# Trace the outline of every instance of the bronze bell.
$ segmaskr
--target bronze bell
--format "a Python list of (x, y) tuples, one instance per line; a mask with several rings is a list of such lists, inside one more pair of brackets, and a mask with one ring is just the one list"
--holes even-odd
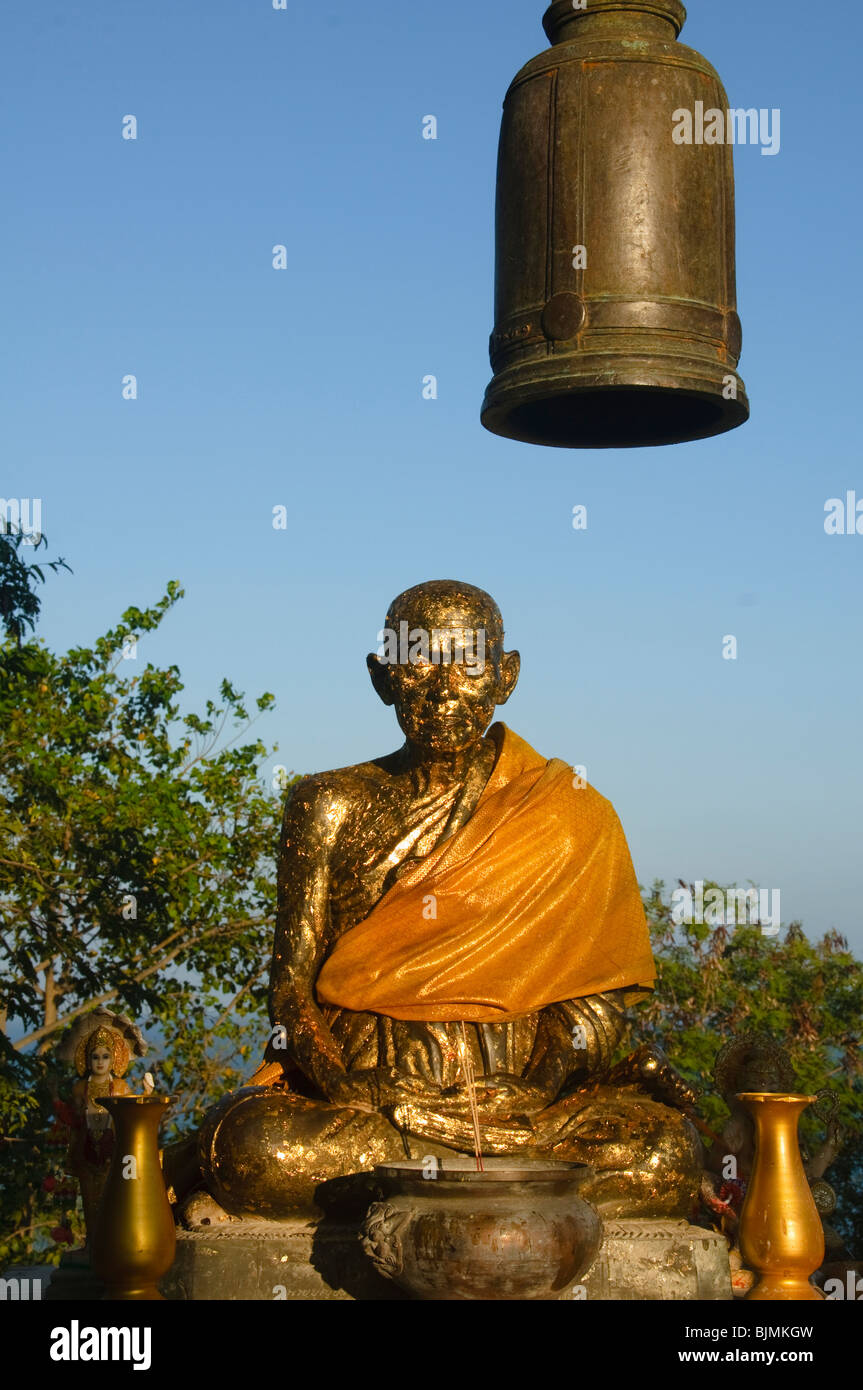
[(735, 371), (741, 347), (741, 325), (736, 311), (733, 160), (730, 143), (680, 143), (681, 113), (729, 108), (718, 74), (699, 53), (676, 42), (687, 15), (681, 0), (555, 0), (542, 20), (552, 46), (518, 72), (505, 97), (498, 160), (496, 219), (495, 325), (489, 348), (494, 377), (486, 390), (481, 419), (489, 431), (524, 442), (565, 447), (627, 447), (679, 443), (719, 434), (743, 423), (750, 413), (744, 385)]

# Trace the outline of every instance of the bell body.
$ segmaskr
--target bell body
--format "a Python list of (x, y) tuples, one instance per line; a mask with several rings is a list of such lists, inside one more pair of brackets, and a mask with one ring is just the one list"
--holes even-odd
[(755, 1122), (756, 1154), (740, 1219), (740, 1250), (746, 1266), (759, 1274), (760, 1278), (746, 1298), (753, 1300), (821, 1300), (821, 1293), (808, 1281), (811, 1274), (822, 1264), (825, 1249), (822, 1223), (804, 1171), (798, 1143), (798, 1123), (801, 1112), (816, 1099), (812, 1096), (751, 1091), (737, 1096)]
[[(707, 113), (729, 109), (718, 74), (705, 59), (676, 40), (687, 14), (679, 0), (589, 0), (583, 10), (559, 0), (545, 14), (544, 25), (553, 45), (518, 72), (505, 97), (499, 150), (496, 213), (495, 323), (489, 346), (494, 374), (482, 407), (482, 423), (492, 432), (525, 442), (566, 447), (626, 447), (678, 443), (721, 433), (743, 423), (750, 413), (744, 386), (736, 371), (742, 336), (736, 308), (732, 145), (703, 142), (719, 130)], [(676, 143), (688, 133), (681, 112), (690, 112), (692, 143)]]
[(172, 1266), (175, 1252), (175, 1228), (159, 1157), (158, 1132), (169, 1099), (152, 1096), (109, 1097), (100, 1102), (111, 1114), (116, 1134), (112, 1163), (100, 1205), (92, 1243), (91, 1262), (96, 1274), (105, 1282), (107, 1299), (161, 1299), (156, 1283)]

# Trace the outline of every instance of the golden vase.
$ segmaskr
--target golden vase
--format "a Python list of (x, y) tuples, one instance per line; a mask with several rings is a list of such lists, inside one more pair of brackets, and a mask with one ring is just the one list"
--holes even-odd
[(91, 1254), (92, 1267), (106, 1285), (106, 1299), (155, 1300), (162, 1298), (155, 1284), (171, 1267), (175, 1252), (175, 1228), (159, 1157), (158, 1132), (170, 1099), (150, 1096), (107, 1097), (99, 1101), (111, 1114), (115, 1132), (113, 1157), (98, 1213)]
[(759, 1279), (746, 1298), (756, 1300), (821, 1300), (821, 1294), (808, 1280), (823, 1261), (825, 1248), (822, 1224), (804, 1170), (798, 1142), (798, 1120), (804, 1109), (815, 1100), (815, 1096), (750, 1091), (737, 1096), (754, 1120), (756, 1143), (755, 1158), (740, 1219), (740, 1250), (746, 1266), (758, 1273)]

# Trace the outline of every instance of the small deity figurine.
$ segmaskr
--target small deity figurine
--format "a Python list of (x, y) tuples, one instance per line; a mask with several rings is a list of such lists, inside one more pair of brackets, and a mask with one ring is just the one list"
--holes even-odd
[(69, 1143), (65, 1161), (66, 1170), (78, 1180), (82, 1199), (88, 1247), (92, 1238), (99, 1204), (110, 1166), (114, 1141), (111, 1117), (98, 1101), (101, 1097), (129, 1095), (133, 1092), (123, 1077), (133, 1056), (144, 1056), (148, 1047), (139, 1028), (126, 1017), (101, 1007), (78, 1019), (68, 1030), (58, 1050), (59, 1059), (73, 1062), (79, 1079), (73, 1085), (71, 1103), (56, 1102), (58, 1116), (69, 1127)]

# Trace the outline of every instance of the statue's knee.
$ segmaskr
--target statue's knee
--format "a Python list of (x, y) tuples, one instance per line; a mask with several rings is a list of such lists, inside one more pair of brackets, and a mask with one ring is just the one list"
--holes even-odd
[(236, 1215), (257, 1207), (256, 1197), (269, 1205), (273, 1183), (273, 1166), (288, 1161), (295, 1146), (295, 1137), (285, 1134), (295, 1108), (294, 1098), (283, 1092), (261, 1087), (245, 1087), (224, 1097), (205, 1115), (199, 1134), (199, 1154), (202, 1172), (208, 1189), (225, 1209)]
[(694, 1203), (698, 1193), (705, 1159), (699, 1135), (691, 1121), (684, 1114), (667, 1109), (664, 1121), (658, 1129), (654, 1151), (648, 1161), (648, 1166), (662, 1188), (679, 1194), (680, 1204)]
[(594, 1171), (582, 1194), (596, 1206), (606, 1218), (648, 1216), (686, 1217), (691, 1213), (699, 1190), (703, 1164), (703, 1154), (697, 1132), (686, 1116), (646, 1097), (637, 1096), (615, 1104), (614, 1124), (605, 1138), (600, 1124), (593, 1129), (592, 1142), (573, 1151), (576, 1161), (586, 1162)]
[(200, 1159), (207, 1188), (226, 1211), (234, 1215), (252, 1214), (277, 1219), (315, 1209), (314, 1191), (327, 1180), (365, 1170), (402, 1154), (400, 1135), (381, 1113), (370, 1114), (263, 1087), (247, 1087), (223, 1098), (206, 1116), (200, 1132)]
[(663, 1107), (656, 1107), (665, 1113), (655, 1116), (648, 1142), (637, 1156), (627, 1182), (615, 1193), (611, 1204), (619, 1215), (651, 1215), (683, 1218), (691, 1214), (697, 1199), (703, 1168), (703, 1152), (697, 1132), (685, 1115)]

